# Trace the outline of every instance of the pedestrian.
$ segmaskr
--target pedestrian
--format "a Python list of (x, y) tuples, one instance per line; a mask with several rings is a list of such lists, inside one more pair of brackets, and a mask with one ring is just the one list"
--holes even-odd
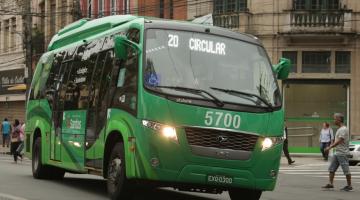
[(331, 145), (332, 142), (333, 144), (334, 138), (333, 131), (331, 127), (330, 128), (329, 123), (325, 122), (323, 124), (323, 128), (321, 130), (319, 138), (320, 145), (320, 149), (324, 160), (328, 161), (328, 157), (329, 153), (327, 152), (325, 152), (325, 148)]
[(25, 133), (25, 123), (22, 123), (20, 127), (20, 143), (17, 149), (16, 148), (16, 152), (17, 156), (19, 156), (22, 162), (23, 156), (22, 151), (24, 147)]
[(336, 151), (333, 157), (332, 157), (330, 165), (328, 171), (329, 169), (329, 183), (326, 185), (322, 187), (325, 188), (334, 188), (333, 182), (335, 174), (340, 164), (347, 181), (347, 186), (343, 187), (341, 190), (345, 191), (349, 191), (353, 190), (351, 182), (351, 173), (350, 173), (348, 156), (349, 154), (349, 138), (350, 138), (348, 129), (344, 124), (344, 115), (340, 113), (336, 113), (335, 115), (334, 113), (334, 124), (340, 128), (336, 131), (335, 138), (335, 142), (325, 149), (325, 152), (329, 152), (330, 149), (335, 148)]
[(295, 161), (296, 160), (292, 160), (289, 153), (288, 148), (288, 132), (286, 124), (285, 123), (284, 135), (283, 150), (284, 154), (288, 161), (289, 166), (290, 165), (294, 163)]
[(18, 157), (20, 157), (22, 160), (22, 156), (21, 154), (19, 155), (17, 151), (18, 148), (21, 143), (21, 138), (23, 134), (22, 131), (21, 126), (18, 119), (15, 119), (13, 131), (11, 134), (11, 154), (13, 154), (14, 160), (15, 165), (17, 162)]
[(5, 143), (7, 148), (9, 147), (9, 143), (11, 130), (11, 124), (9, 123), (7, 118), (6, 117), (2, 123), (1, 128), (1, 130), (3, 139), (3, 143), (2, 146), (5, 147)]

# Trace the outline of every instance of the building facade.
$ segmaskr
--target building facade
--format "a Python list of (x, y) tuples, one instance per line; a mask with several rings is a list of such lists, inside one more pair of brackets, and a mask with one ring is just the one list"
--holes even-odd
[(332, 122), (333, 113), (340, 112), (345, 114), (346, 123), (350, 128), (351, 136), (356, 137), (360, 136), (360, 110), (360, 71), (356, 65), (360, 65), (360, 52), (358, 46), (360, 42), (358, 35), (360, 31), (359, 21), (360, 1), (355, 0), (228, 0), (213, 0), (213, 21), (215, 26), (220, 26), (241, 32), (249, 33), (255, 35), (263, 42), (272, 62), (276, 64), (280, 57), (287, 57), (293, 62), (289, 79), (280, 83), (283, 93), (287, 124), (289, 128), (290, 142), (293, 151), (303, 152), (308, 151), (316, 152), (318, 148), (319, 134), (323, 122)]
[(83, 17), (92, 18), (97, 18), (111, 15), (128, 14), (136, 15), (157, 17), (162, 18), (182, 20), (187, 20), (187, 0), (130, 0), (80, 0), (80, 4), (81, 10)]
[(0, 15), (0, 116), (1, 122), (4, 118), (8, 118), (12, 123), (14, 119), (19, 119), (20, 121), (24, 121), (25, 95), (25, 90), (24, 86), (25, 80), (25, 64), (24, 66), (25, 57), (22, 38), (23, 38), (23, 25), (20, 7), (21, 7), (21, 1), (6, 0), (0, 1), (0, 10), (4, 11), (2, 15)]

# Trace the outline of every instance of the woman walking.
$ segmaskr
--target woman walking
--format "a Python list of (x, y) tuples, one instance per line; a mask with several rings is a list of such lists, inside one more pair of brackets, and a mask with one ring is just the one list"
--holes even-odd
[(19, 147), (22, 143), (24, 137), (24, 133), (23, 132), (20, 124), (18, 119), (15, 119), (13, 133), (12, 131), (11, 140), (11, 153), (13, 154), (14, 160), (15, 165), (17, 162), (18, 157), (20, 157), (22, 161), (22, 155), (17, 151)]
[(319, 139), (320, 143), (320, 148), (322, 155), (324, 159), (324, 160), (328, 160), (328, 155), (329, 153), (324, 150), (333, 143), (334, 139), (333, 131), (331, 127), (330, 128), (329, 123), (325, 122), (323, 124), (323, 128), (321, 130)]

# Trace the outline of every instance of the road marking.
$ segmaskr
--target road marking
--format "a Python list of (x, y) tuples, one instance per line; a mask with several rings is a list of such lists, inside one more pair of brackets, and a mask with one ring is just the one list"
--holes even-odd
[[(316, 174), (320, 175), (323, 174), (327, 174), (330, 172), (325, 172), (325, 171), (323, 172), (287, 172), (284, 174), (297, 175), (318, 175)], [(360, 174), (360, 172), (351, 172), (352, 176), (354, 174)], [(338, 172), (338, 173), (342, 173), (340, 172), (342, 171)]]
[(21, 197), (17, 197), (12, 195), (1, 193), (0, 194), (0, 200), (28, 200), (26, 199)]

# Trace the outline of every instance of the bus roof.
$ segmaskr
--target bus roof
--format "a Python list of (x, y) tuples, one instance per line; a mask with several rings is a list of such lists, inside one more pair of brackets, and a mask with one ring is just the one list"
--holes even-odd
[(54, 50), (68, 45), (75, 42), (81, 41), (93, 36), (109, 30), (118, 26), (136, 19), (143, 18), (147, 28), (159, 28), (179, 30), (184, 30), (200, 32), (204, 32), (221, 35), (257, 44), (260, 44), (256, 37), (249, 35), (241, 33), (230, 31), (230, 30), (214, 26), (205, 25), (184, 21), (169, 20), (157, 18), (149, 17), (145, 17), (129, 15), (113, 15), (115, 16), (110, 16), (92, 20), (86, 19), (82, 19), (75, 22), (66, 26), (62, 29), (53, 37), (48, 46), (48, 51)]
[(66, 26), (62, 29), (53, 37), (48, 46), (48, 51), (54, 50), (75, 42), (80, 41), (92, 36), (103, 32), (125, 23), (133, 20), (140, 17), (129, 15), (117, 15), (113, 16), (110, 16), (93, 20), (86, 19), (82, 19), (75, 22)]

